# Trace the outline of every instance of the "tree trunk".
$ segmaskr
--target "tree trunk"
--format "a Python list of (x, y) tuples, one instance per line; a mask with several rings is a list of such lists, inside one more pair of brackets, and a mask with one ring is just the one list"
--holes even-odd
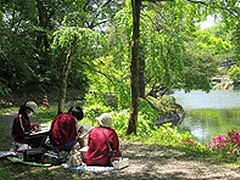
[[(36, 1), (37, 3), (38, 12), (39, 14), (38, 13), (39, 21), (39, 26), (43, 28), (41, 29), (45, 29), (47, 26), (49, 22), (49, 20), (53, 12), (49, 12), (50, 10), (51, 9), (47, 9), (44, 5), (42, 1), (38, 0)], [(43, 41), (44, 45), (44, 46), (46, 50), (49, 50), (50, 46), (47, 38), (47, 34), (46, 32), (42, 30), (38, 30), (37, 33), (38, 33), (37, 38), (36, 46), (37, 50), (41, 45)]]
[[(139, 97), (144, 98), (145, 98), (145, 73), (144, 75), (145, 69), (145, 56), (144, 54), (140, 54), (139, 52), (139, 90), (140, 92)], [(141, 45), (139, 48), (140, 52), (141, 52), (143, 48), (142, 47)]]
[(141, 0), (131, 0), (132, 4), (133, 20), (133, 32), (131, 44), (131, 57), (130, 70), (131, 74), (130, 85), (130, 96), (131, 100), (130, 105), (130, 115), (128, 127), (127, 131), (127, 135), (132, 134), (132, 133), (136, 134), (138, 114), (138, 110), (139, 102), (138, 100), (139, 96), (139, 44), (140, 32), (139, 28), (140, 24), (140, 14)]
[(72, 58), (74, 54), (75, 47), (75, 43), (71, 43), (69, 49), (68, 55), (67, 55), (66, 59), (62, 73), (61, 84), (60, 94), (60, 98), (58, 106), (58, 114), (64, 113), (63, 112), (66, 96), (67, 88), (67, 80), (70, 68), (71, 68)]

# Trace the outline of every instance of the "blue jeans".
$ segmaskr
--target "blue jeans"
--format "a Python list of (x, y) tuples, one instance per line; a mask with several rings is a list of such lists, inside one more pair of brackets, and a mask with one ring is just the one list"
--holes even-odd
[(75, 140), (69, 143), (64, 144), (63, 147), (67, 149), (71, 149), (78, 141), (78, 139)]

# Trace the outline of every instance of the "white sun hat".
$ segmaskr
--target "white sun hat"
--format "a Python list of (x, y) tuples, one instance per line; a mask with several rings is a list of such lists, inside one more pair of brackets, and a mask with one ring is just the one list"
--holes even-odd
[(100, 114), (102, 115), (96, 118), (97, 122), (98, 121), (100, 125), (104, 127), (108, 127), (111, 128), (112, 126), (112, 118), (111, 114), (107, 113), (102, 113), (104, 114)]
[(38, 107), (36, 103), (32, 101), (28, 101), (25, 106), (26, 107), (30, 108), (33, 112), (37, 112)]

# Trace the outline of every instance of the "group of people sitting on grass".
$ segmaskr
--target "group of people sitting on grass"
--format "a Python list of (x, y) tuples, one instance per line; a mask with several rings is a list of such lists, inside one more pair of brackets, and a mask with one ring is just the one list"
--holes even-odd
[(84, 130), (82, 126), (78, 129), (78, 121), (83, 119), (84, 115), (83, 110), (78, 106), (74, 106), (69, 109), (67, 113), (63, 113), (56, 116), (52, 122), (50, 130), (47, 133), (51, 145), (49, 148), (45, 143), (41, 143), (46, 140), (46, 136), (37, 136), (31, 138), (30, 134), (33, 132), (38, 132), (40, 127), (39, 124), (31, 124), (29, 118), (33, 113), (37, 112), (38, 107), (36, 103), (32, 101), (28, 101), (21, 106), (18, 113), (13, 122), (12, 131), (12, 136), (15, 142), (21, 144), (26, 144), (33, 148), (37, 148), (41, 147), (52, 150), (57, 153), (63, 151), (72, 152), (77, 145), (81, 147), (87, 146), (88, 147), (87, 151), (83, 154), (83, 162), (87, 165), (92, 165), (109, 166), (111, 162), (109, 162), (109, 147), (113, 150), (115, 157), (122, 157), (121, 152), (119, 148), (119, 141), (118, 136), (114, 129), (112, 129), (112, 116), (108, 113), (104, 113), (100, 116), (95, 119), (98, 121), (99, 126), (91, 129), (88, 133), (88, 140), (86, 145), (84, 142), (84, 136), (81, 136)]

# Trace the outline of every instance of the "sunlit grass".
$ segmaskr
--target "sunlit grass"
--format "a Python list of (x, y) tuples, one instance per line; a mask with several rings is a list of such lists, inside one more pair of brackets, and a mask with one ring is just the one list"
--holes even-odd
[(240, 109), (238, 108), (230, 108), (228, 109), (198, 109), (186, 110), (186, 114), (191, 114), (189, 115), (197, 117), (201, 119), (203, 119), (202, 118), (208, 121), (211, 121), (211, 119), (216, 119), (216, 120), (220, 119), (224, 119), (230, 117), (230, 116), (233, 117), (240, 118)]

